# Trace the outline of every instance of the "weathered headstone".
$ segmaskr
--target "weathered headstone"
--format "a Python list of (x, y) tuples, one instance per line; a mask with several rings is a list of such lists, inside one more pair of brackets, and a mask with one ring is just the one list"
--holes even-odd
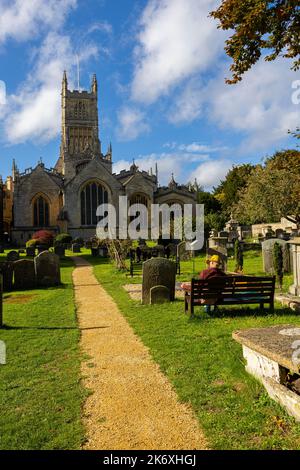
[(7, 255), (7, 258), (6, 258), (8, 262), (13, 262), (18, 260), (19, 258), (20, 257), (18, 252), (13, 250), (14, 251), (10, 251)]
[(34, 289), (36, 286), (36, 279), (34, 265), (34, 261), (30, 260), (22, 259), (24, 260), (19, 260), (13, 263), (14, 277), (14, 288), (19, 290)]
[(97, 257), (99, 254), (99, 248), (97, 247), (92, 247), (91, 250), (91, 254), (93, 257)]
[[(153, 258), (143, 263), (143, 270), (142, 293), (142, 304), (149, 304), (151, 299), (150, 292), (153, 287), (162, 286), (168, 289), (169, 293), (169, 301), (173, 301), (175, 297), (176, 266), (175, 262), (165, 259), (167, 258)], [(154, 296), (155, 298), (155, 291)]]
[(92, 246), (92, 242), (90, 241), (86, 241), (85, 244), (85, 248), (90, 249), (91, 249)]
[(190, 259), (190, 253), (186, 248), (186, 243), (184, 240), (177, 245), (177, 257), (182, 261)]
[(274, 244), (278, 242), (281, 246), (283, 251), (283, 266), (284, 272), (290, 272), (290, 257), (289, 246), (286, 241), (281, 239), (276, 238), (272, 238), (264, 241), (261, 245), (262, 245), (263, 267), (265, 273), (270, 274), (274, 274), (274, 263), (273, 256)]
[(55, 253), (51, 253), (47, 252), (40, 253), (34, 260), (36, 278), (38, 286), (45, 287), (55, 286), (60, 284), (60, 271), (59, 258)]
[(58, 256), (59, 256), (60, 260), (62, 258), (64, 258), (65, 254), (65, 249), (63, 245), (58, 245), (54, 247), (54, 253)]
[(13, 262), (7, 262), (7, 261), (3, 263), (0, 263), (0, 273), (2, 274), (3, 278), (3, 291), (6, 292), (11, 291), (13, 286)]
[(26, 256), (33, 257), (35, 256), (35, 247), (33, 246), (29, 247), (27, 247), (26, 250)]
[(75, 253), (80, 253), (81, 251), (81, 245), (78, 243), (73, 243), (72, 246), (72, 252)]
[(4, 252), (4, 248), (1, 244), (0, 246), (0, 253), (3, 254)]
[(160, 304), (165, 303), (170, 301), (170, 289), (164, 286), (155, 286), (150, 289), (150, 304)]

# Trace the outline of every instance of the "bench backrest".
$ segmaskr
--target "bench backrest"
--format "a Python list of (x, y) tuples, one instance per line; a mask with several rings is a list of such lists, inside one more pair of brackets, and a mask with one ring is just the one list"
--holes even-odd
[(237, 299), (245, 297), (250, 298), (259, 298), (263, 300), (268, 300), (274, 296), (275, 286), (275, 277), (226, 276), (221, 277), (217, 277), (206, 280), (192, 279), (191, 286), (191, 295), (193, 299), (210, 298), (216, 298), (216, 297), (224, 299), (233, 297)]

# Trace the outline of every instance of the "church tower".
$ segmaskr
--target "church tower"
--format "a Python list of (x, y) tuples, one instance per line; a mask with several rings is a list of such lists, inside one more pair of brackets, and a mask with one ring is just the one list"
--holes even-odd
[(61, 140), (60, 157), (56, 165), (56, 170), (63, 174), (67, 180), (72, 178), (91, 160), (95, 158), (100, 158), (107, 166), (111, 168), (111, 155), (104, 156), (101, 152), (101, 143), (99, 139), (98, 116), (98, 88), (96, 75), (93, 76), (90, 91), (75, 90), (71, 91), (68, 88), (68, 82), (66, 72), (64, 72), (62, 83), (61, 103), (62, 111), (62, 119)]

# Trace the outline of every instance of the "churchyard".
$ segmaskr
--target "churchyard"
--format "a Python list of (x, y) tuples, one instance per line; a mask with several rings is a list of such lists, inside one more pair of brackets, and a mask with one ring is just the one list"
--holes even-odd
[[(2, 412), (0, 419), (1, 434), (0, 449), (79, 449), (85, 446), (87, 431), (87, 423), (82, 410), (87, 399), (93, 392), (84, 385), (81, 363), (86, 364), (86, 369), (93, 375), (94, 361), (80, 349), (79, 342), (83, 331), (77, 320), (71, 276), (74, 266), (70, 256), (76, 256), (91, 263), (97, 280), (115, 302), (121, 313), (149, 351), (155, 362), (174, 388), (181, 403), (188, 404), (197, 418), (207, 441), (207, 447), (214, 449), (300, 449), (300, 423), (286, 413), (284, 409), (269, 397), (264, 387), (246, 371), (241, 347), (232, 337), (233, 332), (251, 328), (262, 328), (279, 325), (299, 325), (299, 314), (276, 302), (274, 315), (251, 306), (220, 307), (215, 314), (209, 315), (200, 307), (196, 308), (193, 319), (184, 314), (183, 298), (176, 294), (175, 301), (158, 305), (142, 305), (140, 298), (133, 298), (123, 287), (129, 284), (139, 286), (143, 278), (139, 275), (131, 277), (120, 271), (107, 258), (91, 256), (91, 249), (81, 248), (80, 254), (66, 249), (66, 257), (60, 260), (61, 285), (46, 288), (40, 287), (29, 290), (14, 290), (3, 294), (3, 327), (0, 332), (7, 348), (7, 364), (0, 367), (1, 385), (0, 400)], [(188, 280), (205, 267), (205, 253), (181, 263), (181, 273), (176, 278), (176, 282)], [(261, 251), (253, 250), (244, 252), (244, 273), (248, 275), (264, 275)], [(286, 293), (293, 281), (292, 273), (284, 275), (282, 291)], [(97, 428), (105, 427), (105, 418), (101, 416), (97, 418)], [(227, 271), (234, 271), (235, 261), (228, 258)], [(4, 260), (8, 253), (1, 253), (0, 260)], [(26, 253), (20, 253), (20, 259), (26, 259)], [(129, 258), (126, 262), (129, 270)]]

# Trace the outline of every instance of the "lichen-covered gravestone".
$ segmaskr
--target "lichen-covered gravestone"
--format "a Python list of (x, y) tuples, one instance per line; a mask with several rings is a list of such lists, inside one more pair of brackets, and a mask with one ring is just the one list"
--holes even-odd
[(34, 289), (36, 286), (36, 279), (34, 265), (34, 260), (29, 260), (24, 259), (14, 262), (13, 266), (14, 272), (14, 288), (22, 290), (30, 289)]
[(13, 263), (11, 262), (3, 262), (5, 263), (0, 263), (0, 273), (2, 274), (3, 278), (3, 292), (7, 292), (12, 290), (13, 282)]
[[(157, 292), (153, 291), (151, 296), (151, 289), (154, 287), (163, 287), (168, 290), (168, 298), (166, 295), (166, 289), (163, 293), (165, 300), (173, 301), (175, 297), (176, 264), (172, 261), (165, 258), (153, 258), (143, 263), (143, 271), (142, 294), (142, 304), (156, 303), (157, 296)], [(162, 303), (160, 299), (158, 303)], [(160, 295), (162, 292), (160, 288)]]
[(275, 243), (279, 243), (281, 245), (283, 252), (283, 268), (284, 272), (290, 272), (290, 257), (289, 246), (286, 241), (278, 238), (273, 238), (264, 241), (261, 245), (262, 245), (263, 266), (265, 273), (270, 274), (274, 274), (275, 271), (274, 268), (273, 252)]
[(52, 253), (46, 251), (39, 254), (34, 260), (36, 278), (38, 286), (45, 287), (55, 286), (60, 284), (60, 269), (59, 258), (56, 254)]

